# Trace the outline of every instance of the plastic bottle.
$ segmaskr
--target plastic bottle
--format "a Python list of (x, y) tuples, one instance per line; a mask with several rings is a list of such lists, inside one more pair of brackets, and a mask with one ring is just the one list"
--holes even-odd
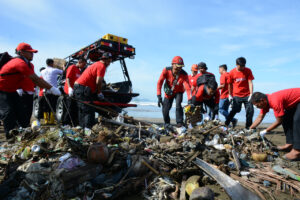
[(27, 146), (26, 148), (25, 146), (25, 148), (21, 154), (20, 158), (21, 156), (21, 159), (26, 159), (24, 160), (28, 159), (30, 154), (31, 148)]
[(41, 125), (39, 121), (38, 120), (34, 120), (31, 125), (31, 128), (33, 132), (35, 132), (39, 131), (39, 130), (41, 127)]

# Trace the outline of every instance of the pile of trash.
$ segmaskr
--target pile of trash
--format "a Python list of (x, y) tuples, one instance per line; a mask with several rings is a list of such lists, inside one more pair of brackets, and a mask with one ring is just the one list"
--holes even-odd
[(207, 121), (187, 130), (180, 129), (171, 126), (165, 127), (156, 124), (140, 121), (124, 115), (121, 120), (99, 118), (99, 122), (92, 129), (72, 128), (68, 126), (58, 127), (39, 127), (14, 130), (15, 140), (1, 143), (0, 148), (1, 155), (0, 164), (1, 179), (0, 192), (0, 199), (116, 199), (131, 196), (137, 196), (141, 199), (249, 199), (276, 199), (280, 195), (284, 195), (288, 198), (299, 196), (300, 188), (300, 177), (298, 173), (290, 169), (287, 162), (283, 161), (271, 142), (266, 139), (261, 138), (257, 132), (240, 129), (227, 129), (218, 121)]

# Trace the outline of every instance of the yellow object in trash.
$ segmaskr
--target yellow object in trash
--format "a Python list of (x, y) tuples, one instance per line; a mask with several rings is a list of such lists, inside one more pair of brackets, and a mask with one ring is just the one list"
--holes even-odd
[(125, 44), (129, 43), (128, 42), (128, 39), (117, 36), (111, 34), (107, 34), (102, 37), (104, 39), (113, 41), (118, 42)]
[(187, 113), (190, 111), (191, 107), (191, 105), (188, 105), (184, 107), (184, 112)]

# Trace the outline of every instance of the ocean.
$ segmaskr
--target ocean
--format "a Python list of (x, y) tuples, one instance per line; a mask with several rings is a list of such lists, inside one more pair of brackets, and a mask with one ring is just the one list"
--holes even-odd
[[(137, 107), (132, 107), (124, 109), (129, 113), (127, 114), (134, 117), (147, 118), (162, 118), (162, 109), (157, 106), (157, 102), (146, 102), (148, 101), (142, 102), (140, 101), (138, 102), (133, 101), (130, 103), (137, 104)], [(269, 113), (267, 113), (263, 121), (263, 123), (272, 123), (276, 120), (275, 119), (272, 109)], [(243, 107), (241, 111), (241, 112), (236, 114), (235, 118), (237, 118), (239, 122), (245, 122), (246, 115), (244, 107)], [(171, 110), (170, 111), (170, 117), (171, 119), (175, 119), (175, 102), (174, 102)], [(255, 120), (258, 115), (260, 111), (260, 110), (255, 107), (254, 108), (254, 114), (253, 121)], [(226, 119), (221, 115), (219, 113), (220, 120), (224, 121)], [(182, 106), (185, 106), (187, 104), (182, 103)]]

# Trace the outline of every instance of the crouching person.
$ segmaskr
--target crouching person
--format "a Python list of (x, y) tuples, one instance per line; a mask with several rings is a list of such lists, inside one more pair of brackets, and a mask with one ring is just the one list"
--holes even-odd
[(270, 108), (273, 109), (276, 121), (267, 128), (259, 133), (262, 137), (277, 127), (282, 124), (286, 137), (286, 144), (277, 148), (280, 150), (291, 151), (285, 155), (285, 158), (289, 160), (300, 160), (300, 88), (292, 88), (283, 90), (270, 94), (264, 94), (259, 92), (255, 92), (251, 97), (251, 101), (256, 107), (261, 109), (259, 116), (256, 119), (250, 127), (252, 129), (256, 128), (263, 120), (267, 112), (269, 112)]
[(199, 86), (195, 94), (192, 98), (192, 105), (196, 106), (201, 104), (202, 108), (204, 103), (212, 112), (212, 118), (214, 119), (218, 119), (219, 105), (220, 94), (217, 88), (218, 88), (217, 82), (211, 79), (206, 83), (204, 84)]
[(105, 75), (106, 69), (112, 61), (112, 55), (106, 52), (102, 54), (101, 60), (89, 66), (75, 82), (74, 87), (74, 93), (75, 99), (78, 99), (78, 111), (79, 125), (84, 128), (89, 128), (90, 130), (95, 123), (95, 112), (94, 108), (82, 102), (90, 102), (94, 100), (96, 96), (99, 99), (103, 99), (104, 97), (101, 91), (102, 85), (103, 80)]

